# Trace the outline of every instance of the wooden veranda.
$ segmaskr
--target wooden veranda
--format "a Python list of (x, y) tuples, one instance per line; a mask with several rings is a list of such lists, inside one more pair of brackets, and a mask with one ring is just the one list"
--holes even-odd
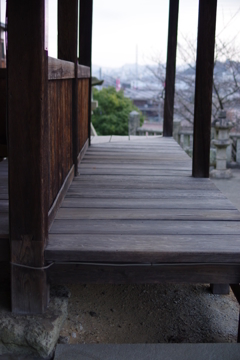
[(191, 177), (191, 159), (172, 138), (160, 138), (145, 139), (107, 142), (92, 143), (79, 167), (79, 174), (73, 181), (60, 208), (49, 232), (49, 241), (45, 251), (45, 258), (48, 264), (54, 263), (48, 271), (50, 282), (105, 283), (203, 282), (218, 284), (234, 284), (240, 281), (240, 213), (216, 187), (210, 179), (196, 178)]
[[(22, 1), (7, 0), (7, 69), (0, 69), (0, 156), (8, 159), (0, 163), (0, 277), (11, 281), (12, 312), (30, 314), (45, 312), (48, 304), (49, 284), (64, 282), (89, 282), (126, 283), (174, 281), (179, 282), (208, 282), (214, 284), (231, 284), (238, 298), (240, 275), (240, 214), (234, 207), (209, 180), (209, 161), (214, 43), (217, 0), (199, 0), (198, 48), (197, 53), (193, 162), (172, 139), (178, 12), (179, 0), (170, 0), (168, 53), (166, 77), (166, 91), (164, 113), (164, 138), (132, 139), (123, 143), (118, 141), (91, 143), (90, 129), (91, 115), (91, 48), (93, 0), (80, 0), (80, 23), (78, 24), (78, 0), (58, 0), (58, 59), (49, 58), (47, 50), (46, 0)], [(79, 57), (76, 55), (79, 37)]]

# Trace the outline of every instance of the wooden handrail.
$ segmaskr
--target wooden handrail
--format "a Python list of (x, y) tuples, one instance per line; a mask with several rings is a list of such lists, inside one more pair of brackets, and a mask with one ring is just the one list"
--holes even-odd
[(49, 57), (48, 58), (48, 80), (67, 79), (75, 78), (75, 67), (74, 63)]
[(78, 79), (83, 78), (81, 79), (86, 78), (90, 78), (90, 67), (89, 67), (82, 65), (78, 65), (77, 73)]
[[(69, 79), (75, 78), (75, 66), (73, 62), (57, 59), (50, 57), (48, 57), (48, 80)], [(80, 65), (76, 65), (78, 66), (77, 71), (77, 75), (78, 79), (89, 78), (90, 78), (90, 68), (86, 66)]]

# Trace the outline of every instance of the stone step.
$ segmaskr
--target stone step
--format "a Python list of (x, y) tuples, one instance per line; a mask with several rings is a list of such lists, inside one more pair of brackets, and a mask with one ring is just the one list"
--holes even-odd
[(142, 344), (134, 345), (136, 344), (113, 345), (98, 344), (78, 345), (57, 345), (54, 360), (115, 360), (182, 360), (240, 360), (240, 344), (226, 343), (228, 344)]

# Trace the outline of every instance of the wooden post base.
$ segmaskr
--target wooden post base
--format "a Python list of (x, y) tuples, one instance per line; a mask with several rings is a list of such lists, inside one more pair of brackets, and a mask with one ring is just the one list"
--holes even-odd
[(210, 284), (210, 287), (212, 294), (217, 295), (228, 295), (230, 291), (230, 289), (229, 284)]

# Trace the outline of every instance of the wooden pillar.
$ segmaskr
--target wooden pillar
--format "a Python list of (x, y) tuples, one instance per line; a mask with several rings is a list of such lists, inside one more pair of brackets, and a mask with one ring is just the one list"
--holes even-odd
[(9, 207), (11, 254), (11, 280), (12, 312), (24, 314), (42, 313), (47, 307), (48, 290), (44, 268), (44, 249), (48, 233), (48, 100), (47, 96), (48, 76), (48, 60), (47, 53), (44, 48), (45, 32), (45, 0), (26, 0), (22, 1), (8, 0), (8, 64), (7, 68), (8, 76), (8, 110), (9, 164)]
[(165, 96), (164, 107), (164, 112), (163, 135), (165, 137), (172, 137), (173, 131), (173, 124), (174, 102), (175, 84), (176, 62), (177, 41), (178, 25), (179, 0), (170, 0), (169, 9), (169, 18), (168, 41), (167, 66), (166, 71)]
[(196, 76), (195, 102), (194, 121), (194, 131), (193, 154), (193, 169), (192, 173), (193, 177), (202, 178), (208, 178), (209, 176), (210, 139), (211, 133), (212, 92), (214, 61), (215, 36), (216, 20), (217, 0), (200, 0), (199, 3), (198, 38), (197, 51)]
[(78, 114), (78, 91), (77, 68), (77, 44), (78, 22), (78, 0), (73, 0), (69, 1), (63, 0), (58, 0), (58, 58), (62, 60), (73, 62), (75, 65), (75, 78), (73, 81), (72, 108), (72, 133), (73, 155), (73, 163), (75, 166), (75, 175), (77, 174), (78, 162), (77, 158), (78, 156), (78, 121), (79, 123)]
[(79, 50), (79, 64), (84, 65), (90, 67), (89, 91), (89, 97), (88, 118), (88, 131), (89, 145), (91, 145), (91, 88), (92, 66), (92, 27), (93, 5), (93, 0), (80, 0), (80, 19)]

